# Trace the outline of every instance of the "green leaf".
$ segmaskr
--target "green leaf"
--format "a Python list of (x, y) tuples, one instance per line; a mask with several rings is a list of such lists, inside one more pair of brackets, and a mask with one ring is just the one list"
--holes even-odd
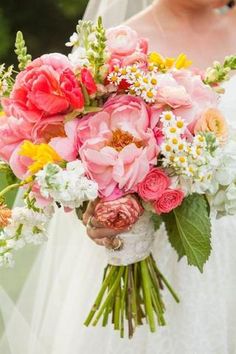
[(203, 195), (193, 194), (185, 199), (182, 205), (169, 214), (163, 215), (162, 216), (164, 220), (170, 242), (178, 254), (180, 259), (186, 255), (189, 265), (194, 265), (203, 273), (203, 267), (208, 259), (211, 252), (211, 226), (210, 219), (208, 215), (208, 203)]
[(163, 222), (163, 220), (161, 216), (157, 214), (155, 214), (153, 213), (151, 217), (152, 222), (153, 220), (154, 226), (155, 231), (159, 230), (160, 227)]

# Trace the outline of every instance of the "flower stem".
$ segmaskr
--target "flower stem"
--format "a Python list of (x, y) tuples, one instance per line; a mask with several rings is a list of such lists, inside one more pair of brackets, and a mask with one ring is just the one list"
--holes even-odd
[(12, 190), (21, 186), (23, 184), (19, 183), (15, 183), (15, 184), (10, 185), (3, 189), (0, 193), (0, 197), (4, 196), (5, 194)]
[(125, 302), (127, 292), (128, 276), (128, 267), (125, 267), (124, 276), (124, 286), (121, 295), (121, 317), (120, 334), (121, 338), (124, 338), (124, 324)]
[(86, 325), (84, 326), (89, 326), (96, 312), (100, 305), (103, 298), (103, 296), (106, 290), (109, 285), (109, 283), (115, 272), (116, 274), (117, 270), (117, 267), (111, 267), (110, 270), (109, 274), (107, 276), (104, 281), (97, 297), (91, 311), (90, 312), (87, 318), (84, 323)]
[(144, 298), (146, 313), (149, 325), (151, 332), (155, 332), (156, 328), (155, 323), (153, 310), (151, 293), (148, 268), (146, 259), (140, 262), (141, 266), (142, 284), (144, 294)]
[[(116, 269), (118, 268), (119, 270), (116, 278), (113, 285), (108, 294), (106, 299), (98, 312), (98, 313), (95, 319), (92, 324), (94, 327), (97, 324), (104, 311), (108, 305), (109, 305), (111, 300), (112, 300), (115, 293), (119, 284), (125, 268), (124, 266), (116, 267), (117, 266), (111, 267), (112, 271), (114, 267)], [(99, 305), (101, 302), (100, 300)], [(103, 291), (103, 293), (102, 296), (104, 293)], [(96, 311), (97, 307), (95, 310)], [(89, 321), (88, 324), (90, 323)], [(87, 324), (87, 321), (86, 322)]]
[(171, 286), (170, 285), (166, 278), (164, 276), (159, 270), (154, 259), (152, 255), (151, 256), (151, 257), (154, 269), (157, 275), (160, 276), (161, 279), (168, 289), (177, 303), (181, 302), (180, 301), (179, 297), (178, 296)]

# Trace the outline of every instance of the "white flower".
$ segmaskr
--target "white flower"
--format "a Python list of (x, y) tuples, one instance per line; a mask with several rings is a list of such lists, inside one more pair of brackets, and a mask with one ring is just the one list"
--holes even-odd
[(77, 47), (79, 48), (75, 48), (68, 56), (68, 58), (73, 68), (76, 69), (84, 66), (88, 66), (89, 64), (89, 62), (85, 48), (81, 47)]
[(85, 175), (85, 170), (81, 161), (79, 160), (68, 163), (66, 169), (62, 169), (62, 168), (58, 166), (53, 164), (49, 164), (42, 170), (36, 175), (36, 179), (40, 187), (41, 192), (43, 196), (51, 197), (55, 201), (61, 203), (64, 207), (75, 208), (80, 207), (85, 201), (94, 200), (98, 197), (98, 187), (97, 183), (88, 179)]
[(79, 36), (78, 33), (74, 32), (70, 37), (69, 41), (65, 43), (67, 44), (64, 44), (68, 47), (72, 47), (76, 45), (77, 44), (79, 40)]

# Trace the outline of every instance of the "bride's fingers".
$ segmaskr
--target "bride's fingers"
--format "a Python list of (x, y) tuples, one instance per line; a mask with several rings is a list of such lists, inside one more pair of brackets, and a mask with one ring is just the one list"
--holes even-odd
[(97, 239), (110, 238), (114, 237), (119, 233), (116, 230), (104, 228), (95, 228), (87, 227), (87, 233), (90, 238), (94, 240)]
[(93, 239), (93, 240), (96, 244), (100, 246), (104, 246), (108, 248), (112, 246), (113, 239), (105, 238), (101, 238), (103, 239)]
[(92, 226), (96, 228), (104, 228), (104, 225), (102, 224), (98, 221), (97, 220), (93, 215), (90, 220)]
[(92, 217), (94, 213), (94, 210), (98, 201), (97, 200), (93, 202), (89, 202), (88, 206), (84, 214), (83, 215), (83, 224), (86, 226), (90, 217)]

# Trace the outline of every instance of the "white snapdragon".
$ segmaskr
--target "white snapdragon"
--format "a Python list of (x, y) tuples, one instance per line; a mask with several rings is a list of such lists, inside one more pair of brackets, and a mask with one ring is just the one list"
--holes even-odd
[(84, 66), (89, 66), (89, 62), (86, 50), (82, 47), (75, 47), (73, 51), (68, 55), (68, 58), (72, 66), (75, 70)]
[(40, 187), (41, 192), (43, 196), (47, 198), (50, 197), (55, 201), (60, 203), (65, 207), (73, 208), (77, 208), (81, 206), (85, 201), (95, 200), (98, 195), (98, 187), (97, 183), (88, 179), (85, 175), (85, 171), (82, 162), (77, 160), (67, 164), (66, 169), (63, 169), (57, 165), (49, 164), (42, 170), (36, 175), (36, 179)]

